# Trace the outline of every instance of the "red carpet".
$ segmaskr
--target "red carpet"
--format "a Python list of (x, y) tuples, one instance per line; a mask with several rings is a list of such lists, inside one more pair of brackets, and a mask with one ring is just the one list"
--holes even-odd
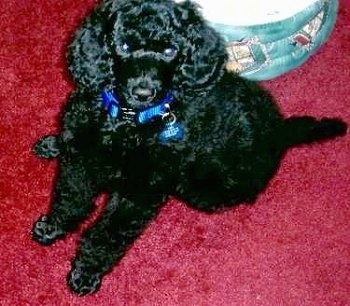
[[(92, 296), (79, 298), (68, 292), (65, 280), (78, 237), (77, 233), (47, 249), (31, 242), (30, 231), (33, 221), (47, 209), (56, 163), (39, 160), (30, 154), (31, 145), (39, 136), (56, 131), (57, 115), (71, 87), (65, 73), (65, 66), (62, 55), (70, 35), (86, 12), (95, 4), (95, 0), (76, 1), (64, 0), (3, 0), (0, 4), (0, 185), (1, 205), (0, 224), (1, 228), (0, 259), (1, 270), (0, 305), (8, 306), (65, 305), (189, 306), (266, 305), (350, 305), (350, 136), (325, 143), (291, 150), (284, 158), (280, 170), (253, 207), (242, 206), (219, 215), (209, 216), (193, 211), (175, 200), (169, 201), (160, 214), (117, 267), (105, 279), (100, 292)], [(350, 124), (350, 0), (340, 0), (339, 18), (334, 31), (328, 42), (303, 66), (278, 79), (263, 83), (274, 93), (285, 115), (308, 114), (316, 116), (340, 116)]]

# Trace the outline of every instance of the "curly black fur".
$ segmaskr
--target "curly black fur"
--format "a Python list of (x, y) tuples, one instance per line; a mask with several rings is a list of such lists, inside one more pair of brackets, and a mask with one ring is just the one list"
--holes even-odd
[[(49, 136), (41, 140), (35, 147), (36, 154), (48, 158), (59, 157), (59, 171), (49, 214), (41, 217), (34, 225), (33, 236), (40, 244), (49, 245), (77, 227), (93, 209), (92, 199), (104, 190), (110, 194), (110, 199), (102, 215), (95, 225), (84, 234), (68, 280), (71, 289), (79, 295), (94, 292), (99, 288), (102, 276), (114, 266), (148, 223), (154, 218), (168, 195), (176, 196), (195, 208), (208, 212), (212, 212), (244, 202), (253, 202), (275, 172), (281, 157), (288, 147), (342, 135), (346, 132), (346, 124), (339, 120), (307, 117), (283, 119), (268, 93), (253, 83), (225, 71), (224, 66), (226, 59), (225, 44), (217, 33), (205, 23), (194, 5), (188, 1), (178, 4), (168, 0), (107, 0), (97, 7), (81, 26), (69, 48), (69, 68), (77, 85), (64, 110), (61, 133), (57, 137)], [(158, 103), (170, 90), (175, 98), (170, 108), (184, 130), (184, 139), (161, 143), (158, 138), (167, 118), (156, 118), (149, 123), (139, 124), (122, 115), (115, 119), (108, 114), (101, 100), (101, 92), (107, 89), (113, 91), (120, 97), (122, 107), (135, 112)]]

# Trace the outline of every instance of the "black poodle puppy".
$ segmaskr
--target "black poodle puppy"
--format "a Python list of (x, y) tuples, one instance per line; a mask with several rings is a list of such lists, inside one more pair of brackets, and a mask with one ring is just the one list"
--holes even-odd
[(225, 44), (218, 34), (203, 20), (195, 5), (188, 1), (176, 3), (170, 0), (106, 0), (95, 9), (82, 25), (69, 48), (69, 68), (77, 85), (68, 102), (63, 113), (61, 133), (57, 136), (48, 136), (39, 141), (34, 148), (37, 155), (48, 158), (59, 157), (59, 168), (50, 211), (36, 222), (32, 231), (33, 239), (44, 245), (49, 245), (69, 232), (75, 230), (94, 208), (93, 200), (100, 192), (107, 192), (110, 196), (103, 213), (92, 228), (84, 234), (68, 278), (69, 287), (76, 293), (82, 295), (96, 291), (100, 287), (101, 278), (118, 262), (145, 227), (156, 215), (169, 194), (183, 200), (192, 207), (209, 213), (242, 203), (251, 203), (264, 188), (275, 171), (284, 152), (289, 147), (346, 134), (346, 124), (337, 119), (302, 117), (283, 119), (269, 94), (255, 84), (225, 70), (226, 55)]

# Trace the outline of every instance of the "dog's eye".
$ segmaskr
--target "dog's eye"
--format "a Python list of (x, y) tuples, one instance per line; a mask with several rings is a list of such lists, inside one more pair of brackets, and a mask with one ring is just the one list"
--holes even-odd
[(122, 43), (121, 43), (119, 47), (120, 48), (120, 52), (121, 51), (124, 53), (129, 53), (131, 49), (129, 44), (125, 42), (124, 42)]
[(176, 56), (177, 52), (177, 50), (176, 49), (172, 47), (167, 47), (169, 48), (164, 49), (163, 54), (165, 56), (168, 58), (172, 58)]

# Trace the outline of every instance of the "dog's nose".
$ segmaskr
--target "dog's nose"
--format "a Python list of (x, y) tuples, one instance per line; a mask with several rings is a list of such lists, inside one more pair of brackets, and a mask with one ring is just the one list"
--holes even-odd
[(139, 86), (134, 88), (133, 87), (132, 94), (133, 98), (138, 101), (145, 102), (152, 100), (155, 96), (156, 94), (156, 90), (151, 88), (141, 87), (143, 86)]

